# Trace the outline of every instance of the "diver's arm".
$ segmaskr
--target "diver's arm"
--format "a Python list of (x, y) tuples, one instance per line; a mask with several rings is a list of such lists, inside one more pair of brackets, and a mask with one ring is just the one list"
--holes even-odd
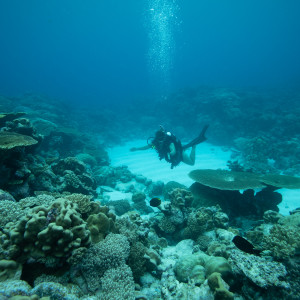
[(130, 152), (131, 151), (134, 152), (132, 151), (146, 150), (151, 148), (151, 146), (150, 145), (146, 145), (142, 147), (136, 147), (130, 148)]
[(170, 152), (170, 156), (174, 156), (176, 153), (176, 149), (174, 143), (171, 143), (169, 147), (170, 151), (169, 154)]

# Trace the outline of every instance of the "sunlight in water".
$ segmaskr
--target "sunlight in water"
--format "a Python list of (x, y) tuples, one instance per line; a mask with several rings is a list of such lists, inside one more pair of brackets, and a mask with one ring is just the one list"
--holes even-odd
[(170, 84), (170, 78), (173, 61), (175, 46), (174, 37), (174, 33), (178, 28), (179, 22), (177, 17), (179, 8), (175, 0), (149, 0), (146, 26), (148, 31), (149, 42), (148, 59), (148, 64), (150, 71), (155, 78), (160, 81), (160, 84), (167, 90)]

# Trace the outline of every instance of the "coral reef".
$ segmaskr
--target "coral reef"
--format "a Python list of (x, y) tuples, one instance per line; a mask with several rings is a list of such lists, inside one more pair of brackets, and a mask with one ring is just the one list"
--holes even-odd
[(39, 206), (35, 207), (29, 211), (27, 215), (21, 218), (21, 220), (15, 223), (8, 223), (1, 233), (1, 245), (4, 251), (5, 257), (9, 259), (14, 259), (23, 262), (30, 258), (36, 259), (53, 257), (58, 259), (63, 258), (68, 258), (76, 248), (89, 246), (90, 242), (90, 233), (87, 228), (86, 224), (79, 214), (77, 204), (61, 198), (55, 201), (49, 207)]
[(273, 257), (279, 260), (283, 260), (294, 256), (300, 249), (300, 235), (298, 227), (290, 226), (286, 226), (275, 224), (269, 229), (269, 234), (264, 236), (263, 243), (265, 249), (271, 251)]
[(101, 299), (107, 300), (114, 299), (122, 299), (135, 300), (135, 286), (131, 269), (127, 265), (123, 264), (117, 267), (109, 269), (106, 271), (101, 279), (102, 288), (101, 293)]
[(172, 205), (176, 207), (186, 207), (191, 206), (191, 205), (193, 201), (193, 196), (191, 192), (189, 190), (181, 188), (174, 188), (167, 194), (169, 194), (168, 197)]
[[(202, 88), (183, 90), (168, 96), (164, 101), (157, 100), (149, 101), (140, 110), (139, 105), (128, 105), (129, 113), (117, 114), (118, 109), (98, 111), (84, 110), (40, 96), (28, 94), (21, 97), (0, 97), (0, 110), (5, 111), (26, 111), (26, 113), (13, 112), (0, 114), (0, 280), (0, 298), (7, 299), (158, 299), (300, 299), (299, 275), (299, 210), (294, 210), (289, 217), (280, 215), (277, 206), (283, 198), (275, 189), (299, 187), (300, 164), (299, 113), (299, 95), (289, 92), (276, 95), (240, 90)], [(142, 174), (133, 174), (127, 166), (112, 166), (105, 148), (115, 144), (151, 134), (153, 124), (162, 120), (180, 136), (190, 139), (193, 132), (205, 122), (210, 124), (213, 131), (210, 141), (230, 147), (233, 153), (228, 164), (233, 172), (221, 170), (193, 170), (191, 176), (197, 181), (189, 188), (174, 181), (165, 184), (161, 181), (153, 181)], [(261, 257), (246, 254), (236, 249), (231, 239), (239, 233), (261, 250)], [(163, 203), (157, 208), (150, 208), (148, 202), (154, 196), (160, 197)], [(159, 104), (160, 109), (152, 116), (153, 109)], [(253, 189), (258, 186), (267, 187), (258, 192)]]
[(226, 289), (226, 284), (222, 279), (221, 274), (217, 272), (213, 272), (208, 278), (208, 284), (210, 288), (214, 291), (214, 299), (218, 300), (219, 299), (224, 299), (233, 300), (234, 298), (234, 294), (229, 291), (227, 287)]
[(29, 136), (12, 132), (0, 132), (0, 150), (3, 151), (9, 151), (15, 149), (13, 148), (22, 147), (26, 147), (34, 145), (38, 143), (39, 142)]
[(86, 290), (93, 292), (100, 288), (101, 279), (107, 270), (117, 268), (125, 264), (126, 261), (129, 256), (130, 250), (129, 242), (125, 236), (118, 234), (113, 234), (111, 233), (102, 241), (94, 245), (87, 250), (78, 266), (85, 280)]
[(12, 260), (0, 260), (0, 282), (10, 279), (15, 279), (17, 280), (21, 278), (22, 266), (16, 262)]
[(132, 200), (134, 203), (134, 208), (140, 212), (141, 213), (146, 213), (144, 214), (150, 213), (153, 211), (146, 203), (145, 198), (146, 200), (146, 194), (142, 192), (137, 192), (132, 195)]
[(240, 217), (257, 218), (258, 215), (262, 217), (265, 211), (270, 210), (279, 211), (277, 206), (282, 200), (282, 195), (274, 190), (277, 188), (267, 187), (256, 193), (253, 189), (248, 189), (244, 191), (234, 190), (222, 190), (205, 186), (197, 182), (195, 182), (190, 188), (191, 191), (194, 197), (193, 206), (197, 207), (219, 205), (224, 212), (231, 218)]
[(265, 258), (247, 254), (241, 252), (237, 250), (233, 250), (229, 259), (229, 262), (231, 265), (234, 273), (245, 276), (258, 286), (264, 288), (272, 287), (273, 286), (280, 287), (288, 289), (290, 284), (280, 279), (285, 277), (287, 273), (286, 269), (283, 264), (276, 262), (272, 262), (265, 259)]
[(59, 189), (60, 192), (67, 191), (72, 193), (91, 194), (95, 194), (96, 185), (93, 177), (88, 170), (85, 164), (77, 159), (73, 157), (67, 157), (67, 158), (60, 160), (56, 163), (54, 163), (51, 167), (55, 175), (62, 176), (63, 178), (61, 185)]

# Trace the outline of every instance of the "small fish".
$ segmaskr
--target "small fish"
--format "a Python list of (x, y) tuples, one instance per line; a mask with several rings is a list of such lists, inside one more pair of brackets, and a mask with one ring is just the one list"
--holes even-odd
[(238, 249), (242, 250), (244, 252), (251, 254), (257, 255), (259, 256), (261, 251), (253, 248), (255, 247), (248, 241), (242, 237), (240, 236), (235, 236), (232, 241)]
[(153, 197), (150, 201), (150, 206), (154, 207), (158, 207), (161, 203), (161, 199), (156, 197), (154, 199)]

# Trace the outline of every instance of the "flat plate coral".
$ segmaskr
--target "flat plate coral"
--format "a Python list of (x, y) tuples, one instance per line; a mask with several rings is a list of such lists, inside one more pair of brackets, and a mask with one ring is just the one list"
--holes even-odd
[(203, 185), (213, 188), (224, 190), (238, 190), (251, 189), (262, 188), (266, 186), (261, 182), (260, 177), (256, 174), (245, 172), (236, 172), (224, 170), (198, 169), (200, 170), (194, 170), (189, 173), (189, 177)]

